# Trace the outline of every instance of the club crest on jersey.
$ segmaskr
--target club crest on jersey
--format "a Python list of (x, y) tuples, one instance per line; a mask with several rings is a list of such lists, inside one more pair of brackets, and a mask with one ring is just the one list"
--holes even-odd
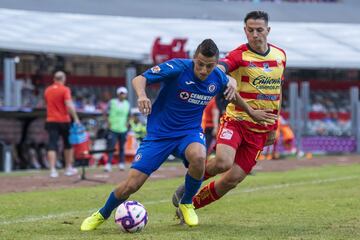
[(139, 153), (135, 155), (134, 160), (135, 161), (139, 161), (140, 160), (142, 156), (141, 153)]
[(222, 139), (230, 140), (231, 139), (233, 135), (233, 131), (229, 129), (225, 128), (223, 128), (221, 132), (220, 137)]
[(185, 100), (189, 99), (190, 95), (188, 92), (186, 92), (182, 91), (181, 93), (180, 91), (180, 98), (184, 100)]
[(251, 60), (248, 65), (248, 68), (255, 68), (256, 66)]
[(210, 84), (208, 87), (208, 91), (211, 93), (213, 93), (216, 89), (216, 85), (214, 84)]
[(161, 69), (158, 65), (155, 66), (151, 68), (152, 73), (158, 73), (162, 70)]
[(263, 63), (263, 68), (264, 66), (263, 71), (266, 72), (271, 72), (272, 70), (269, 66), (269, 64), (267, 63)]

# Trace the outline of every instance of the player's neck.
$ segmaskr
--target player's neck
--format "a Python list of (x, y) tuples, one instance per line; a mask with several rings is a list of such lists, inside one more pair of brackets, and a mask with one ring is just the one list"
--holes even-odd
[(261, 55), (263, 55), (267, 53), (269, 49), (269, 47), (267, 43), (261, 46), (254, 46), (250, 45), (250, 42), (249, 45), (252, 51), (253, 51)]

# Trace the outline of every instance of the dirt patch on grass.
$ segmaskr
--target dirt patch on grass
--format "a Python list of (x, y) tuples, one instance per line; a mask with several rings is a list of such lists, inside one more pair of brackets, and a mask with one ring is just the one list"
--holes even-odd
[[(60, 177), (55, 179), (49, 177), (49, 171), (37, 171), (27, 172), (19, 176), (19, 173), (11, 174), (5, 174), (0, 177), (0, 193), (18, 192), (31, 191), (44, 189), (54, 189), (74, 187), (85, 186), (93, 186), (101, 184), (117, 184), (126, 177), (128, 171), (120, 171), (114, 168), (113, 172), (107, 173), (103, 172), (102, 168), (95, 169), (87, 169), (86, 176), (89, 179), (102, 182), (89, 181), (83, 180), (79, 181), (80, 175), (69, 177), (63, 175), (63, 172), (60, 171)], [(343, 156), (326, 156), (316, 157), (309, 159), (294, 159), (270, 160), (259, 161), (254, 170), (258, 172), (285, 171), (293, 169), (308, 167), (312, 167), (332, 164), (341, 165), (346, 165), (356, 163), (360, 163), (360, 155), (345, 155)], [(184, 176), (186, 170), (182, 165), (172, 164), (162, 167), (151, 176), (150, 180), (163, 179)]]

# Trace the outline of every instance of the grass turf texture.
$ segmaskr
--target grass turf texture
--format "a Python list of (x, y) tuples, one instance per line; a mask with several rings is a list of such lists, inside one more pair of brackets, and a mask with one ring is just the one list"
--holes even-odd
[(132, 196), (130, 200), (136, 200), (145, 205), (149, 215), (149, 223), (143, 232), (135, 234), (126, 234), (121, 232), (114, 223), (113, 216), (98, 229), (91, 232), (83, 232), (79, 230), (82, 220), (98, 208), (102, 206), (113, 186), (105, 185), (94, 187), (63, 189), (52, 191), (37, 191), (33, 192), (4, 194), (0, 195), (0, 239), (97, 239), (154, 239), (158, 240), (167, 239), (311, 239), (360, 239), (360, 164), (356, 164), (348, 166), (328, 166), (316, 168), (309, 168), (285, 172), (259, 173), (249, 177), (240, 185), (221, 200), (205, 208), (197, 210), (200, 220), (200, 226), (192, 228), (179, 225), (178, 220), (174, 220), (174, 210), (170, 201), (173, 191), (183, 180), (182, 178), (148, 181), (139, 192)]

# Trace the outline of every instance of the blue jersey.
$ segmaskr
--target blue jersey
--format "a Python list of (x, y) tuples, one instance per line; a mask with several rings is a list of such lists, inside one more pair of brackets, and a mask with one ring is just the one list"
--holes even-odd
[(185, 136), (195, 131), (202, 132), (201, 125), (203, 110), (211, 99), (218, 93), (224, 90), (228, 82), (227, 76), (219, 69), (215, 68), (206, 80), (201, 80), (196, 77), (194, 73), (194, 64), (192, 60), (188, 59), (174, 59), (153, 67), (142, 74), (146, 79), (147, 84), (162, 82), (161, 89), (157, 98), (153, 104), (151, 113), (148, 117), (147, 128), (147, 135), (145, 139), (152, 140), (158, 139), (180, 137)]

